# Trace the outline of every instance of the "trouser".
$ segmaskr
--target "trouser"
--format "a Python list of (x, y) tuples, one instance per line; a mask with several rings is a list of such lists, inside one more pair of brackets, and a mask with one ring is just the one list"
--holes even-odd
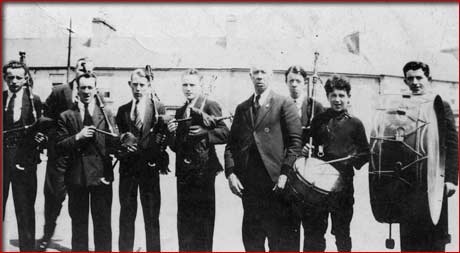
[(27, 166), (22, 170), (18, 169), (10, 157), (14, 156), (14, 152), (11, 153), (5, 149), (4, 155), (3, 172), (3, 221), (5, 217), (5, 209), (9, 192), (9, 187), (11, 182), (12, 188), (13, 199), (18, 228), (19, 246), (20, 251), (35, 251), (35, 208), (34, 208), (37, 190), (37, 177), (36, 173), (37, 167), (36, 165), (31, 166)]
[(430, 217), (426, 216), (423, 218), (413, 217), (408, 210), (408, 215), (404, 217), (400, 224), (401, 251), (410, 251), (443, 252), (447, 243), (449, 243), (448, 224), (448, 200), (446, 196), (444, 196), (440, 218), (437, 225), (433, 225)]
[(72, 186), (68, 187), (69, 201), (69, 213), (72, 220), (72, 251), (88, 251), (88, 230), (89, 210), (91, 207), (91, 212), (94, 230), (94, 239), (95, 251), (112, 251), (111, 213), (112, 197), (112, 185), (99, 185), (97, 186), (87, 186), (89, 187)]
[(44, 212), (45, 220), (43, 240), (50, 240), (54, 233), (56, 226), (56, 222), (62, 208), (62, 204), (64, 201), (67, 193), (64, 181), (64, 177), (66, 166), (67, 158), (63, 157), (57, 157), (54, 148), (48, 148), (48, 158), (46, 170), (44, 189), (44, 195), (45, 199)]
[(139, 188), (140, 194), (140, 198), (143, 211), (145, 232), (146, 234), (146, 251), (153, 252), (160, 252), (160, 238), (159, 217), (161, 200), (159, 180), (159, 175), (158, 171), (152, 171), (151, 175), (120, 175), (119, 199), (121, 208), (120, 213), (120, 224), (119, 247), (119, 251), (133, 252), (135, 229), (135, 222), (137, 211), (137, 194)]
[(212, 252), (215, 218), (215, 175), (208, 175), (207, 177), (197, 181), (188, 179), (184, 180), (178, 176), (177, 183), (178, 210), (177, 217), (177, 223), (179, 247), (179, 251), (203, 251)]
[(307, 207), (302, 218), (302, 222), (304, 230), (304, 252), (318, 251), (324, 251), (326, 247), (326, 244), (324, 236), (326, 232), (328, 224), (328, 216), (331, 215), (332, 227), (331, 233), (335, 235), (336, 241), (337, 251), (342, 252), (350, 252), (352, 248), (352, 243), (350, 235), (350, 225), (353, 214), (353, 206), (354, 202), (353, 193), (354, 191), (352, 181), (343, 191), (335, 193), (331, 193), (324, 204), (314, 207)]
[(284, 195), (283, 191), (273, 191), (274, 183), (268, 174), (256, 148), (253, 146), (250, 150), (247, 172), (239, 176), (244, 187), (242, 199), (243, 207), (244, 211), (242, 229), (243, 243), (246, 251), (265, 251), (265, 241), (267, 238), (270, 251), (299, 251), (300, 241), (299, 229), (300, 227), (298, 218), (295, 214), (290, 203)]

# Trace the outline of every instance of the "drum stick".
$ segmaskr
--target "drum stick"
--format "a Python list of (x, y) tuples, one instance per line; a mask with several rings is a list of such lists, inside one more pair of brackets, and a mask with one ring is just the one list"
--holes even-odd
[(333, 163), (347, 160), (353, 157), (355, 156), (353, 156), (349, 155), (345, 157), (332, 160), (330, 160), (326, 162), (319, 164), (317, 165), (321, 165)]
[(114, 133), (109, 132), (95, 128), (94, 129), (95, 131), (100, 133), (115, 137), (117, 137), (119, 136)]

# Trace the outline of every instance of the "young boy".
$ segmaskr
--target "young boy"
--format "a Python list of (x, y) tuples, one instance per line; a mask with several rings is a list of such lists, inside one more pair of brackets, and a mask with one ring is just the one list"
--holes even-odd
[[(337, 251), (346, 251), (350, 252), (352, 248), (352, 244), (350, 234), (350, 223), (353, 215), (354, 193), (353, 183), (354, 169), (360, 169), (368, 160), (369, 145), (362, 122), (357, 118), (350, 115), (347, 110), (350, 103), (351, 93), (350, 95), (351, 88), (350, 84), (343, 76), (334, 76), (326, 81), (325, 90), (330, 106), (325, 112), (319, 114), (313, 119), (311, 127), (313, 139), (313, 147), (305, 145), (302, 151), (303, 156), (308, 154), (309, 148), (313, 148), (313, 154), (321, 160), (328, 161), (349, 156), (352, 158), (330, 164), (339, 171), (341, 184), (337, 192), (330, 192), (323, 206), (313, 207), (305, 211), (302, 220), (305, 230), (304, 251), (324, 251), (326, 246), (324, 237), (327, 227), (329, 213), (331, 214), (332, 226), (332, 233), (336, 238)], [(309, 140), (303, 140), (305, 144)]]

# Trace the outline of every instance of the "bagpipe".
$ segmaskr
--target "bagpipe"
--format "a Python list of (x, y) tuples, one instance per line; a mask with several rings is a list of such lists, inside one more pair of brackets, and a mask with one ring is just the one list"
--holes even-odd
[[(51, 118), (46, 117), (42, 116), (38, 117), (37, 109), (36, 109), (34, 101), (33, 86), (33, 80), (31, 75), (29, 71), (26, 71), (25, 75), (26, 79), (26, 83), (24, 85), (25, 91), (28, 97), (32, 112), (31, 113), (34, 122), (22, 126), (2, 131), (4, 137), (4, 143), (7, 148), (11, 148), (15, 147), (22, 141), (26, 138), (32, 138), (38, 133), (44, 134), (53, 126), (54, 122)], [(25, 65), (26, 52), (19, 51), (20, 62)], [(37, 144), (36, 150), (40, 149), (39, 145)]]
[[(166, 115), (160, 115), (158, 109), (158, 103), (160, 100), (155, 90), (152, 90), (150, 94), (150, 99), (154, 107), (155, 117), (156, 122), (146, 135), (139, 138), (129, 131), (120, 135), (120, 142), (121, 144), (116, 156), (121, 160), (130, 160), (134, 158), (138, 158), (140, 154), (151, 148), (151, 141), (152, 135), (154, 136), (153, 140), (155, 148), (153, 149), (155, 152), (154, 156), (150, 157), (147, 162), (148, 166), (158, 169), (161, 174), (168, 174), (170, 171), (168, 167), (169, 163), (169, 156), (166, 150), (169, 132), (167, 125), (170, 120), (172, 120), (172, 116)], [(147, 80), (151, 83), (154, 79), (154, 75), (150, 65), (146, 65), (145, 70)], [(131, 151), (132, 147), (135, 147), (135, 151)]]

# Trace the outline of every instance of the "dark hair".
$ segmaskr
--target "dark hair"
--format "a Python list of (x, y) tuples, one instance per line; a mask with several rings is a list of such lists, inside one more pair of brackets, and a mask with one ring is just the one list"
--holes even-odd
[(14, 69), (23, 68), (25, 73), (24, 75), (27, 79), (30, 75), (29, 70), (25, 63), (20, 63), (22, 62), (15, 60), (13, 60), (4, 65), (2, 69), (4, 77), (6, 75), (7, 69), (11, 68)]
[(294, 66), (290, 66), (284, 74), (285, 76), (285, 82), (287, 82), (287, 76), (290, 74), (288, 73), (299, 74), (304, 78), (305, 82), (307, 79), (307, 71), (306, 73), (305, 69), (298, 65), (292, 65)]
[(422, 69), (422, 70), (427, 78), (431, 79), (430, 73), (430, 69), (428, 65), (422, 62), (416, 61), (410, 61), (404, 65), (403, 70), (404, 77), (406, 77), (406, 73), (410, 70), (414, 70)]
[(341, 90), (345, 90), (348, 95), (350, 95), (351, 87), (351, 86), (347, 78), (343, 76), (339, 75), (334, 75), (328, 79), (324, 87), (326, 92), (326, 95), (329, 95), (334, 89)]
[(94, 78), (95, 80), (95, 87), (97, 83), (97, 78), (95, 74), (92, 72), (88, 72), (84, 74), (79, 76), (76, 80), (77, 86), (78, 88), (80, 85), (80, 80), (83, 78), (87, 79)]
[(189, 75), (194, 75), (198, 76), (199, 80), (201, 81), (203, 77), (200, 72), (196, 69), (194, 68), (190, 68), (192, 69), (187, 69), (182, 75), (182, 77)]
[(79, 58), (76, 62), (75, 69), (79, 68), (78, 67), (78, 64), (81, 62), (88, 63), (86, 62), (91, 62), (92, 64), (92, 60), (90, 58), (86, 57), (81, 57), (83, 58)]
[(139, 69), (136, 69), (132, 72), (130, 77), (130, 81), (132, 81), (133, 77), (136, 76), (144, 78), (146, 78), (149, 83), (153, 80), (149, 80), (151, 79), (151, 76), (147, 74), (147, 73), (146, 69), (142, 68), (137, 68)]

